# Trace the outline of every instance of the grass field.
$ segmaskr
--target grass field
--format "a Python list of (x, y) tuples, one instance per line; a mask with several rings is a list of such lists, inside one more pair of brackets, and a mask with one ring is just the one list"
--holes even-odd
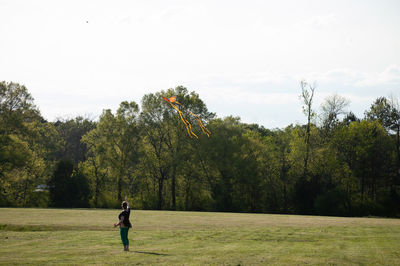
[(118, 229), (112, 227), (120, 210), (48, 209), (22, 209), (0, 208), (0, 264), (14, 265), (19, 264), (178, 264), (221, 264), (236, 265), (275, 264), (368, 264), (400, 265), (400, 219), (351, 218), (284, 215), (186, 212), (154, 211), (133, 211), (131, 215), (133, 226), (129, 233), (131, 252), (123, 252)]

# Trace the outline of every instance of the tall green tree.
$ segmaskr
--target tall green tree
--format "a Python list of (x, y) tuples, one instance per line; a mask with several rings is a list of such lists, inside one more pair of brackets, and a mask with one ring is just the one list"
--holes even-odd
[(375, 203), (379, 200), (378, 196), (386, 191), (388, 182), (391, 178), (393, 151), (391, 140), (380, 123), (376, 121), (374, 122), (362, 121), (352, 123), (347, 127), (338, 132), (334, 139), (335, 147), (341, 160), (346, 163), (359, 183), (358, 191), (361, 204), (366, 204), (370, 201)]
[(50, 195), (50, 205), (54, 207), (89, 207), (89, 202), (90, 192), (88, 180), (84, 174), (78, 170), (74, 168), (73, 162), (65, 159), (58, 162), (55, 168), (55, 170), (52, 176), (49, 180), (48, 183)]
[(292, 133), (293, 127), (289, 126), (282, 130), (278, 130), (273, 137), (270, 137), (274, 143), (276, 158), (278, 158), (278, 164), (279, 178), (282, 183), (283, 203), (282, 210), (285, 214), (289, 212), (290, 204), (290, 191), (292, 190), (292, 186), (294, 182), (291, 174), (290, 176), (290, 171), (293, 167), (293, 163), (291, 155), (292, 149), (291, 145), (292, 139)]
[(26, 87), (17, 83), (1, 81), (0, 84), (0, 175), (7, 170), (11, 170), (12, 168), (24, 165), (24, 160), (23, 155), (19, 154), (18, 149), (14, 150), (12, 146), (19, 146), (20, 140), (20, 136), (25, 135), (26, 129), (25, 131), (26, 121), (31, 121), (38, 118), (39, 113), (33, 102), (33, 98), (26, 88)]
[(104, 145), (105, 144), (103, 139), (104, 137), (101, 131), (96, 128), (88, 132), (84, 135), (81, 140), (87, 147), (86, 157), (86, 161), (80, 163), (78, 168), (88, 176), (91, 181), (91, 189), (93, 197), (91, 205), (95, 207), (104, 207), (108, 205), (104, 200), (100, 201), (103, 196), (105, 188), (107, 176), (110, 169), (107, 166), (108, 163), (107, 156)]
[[(145, 95), (142, 100), (142, 106), (141, 121), (145, 134), (145, 149), (148, 159), (144, 162), (146, 166), (145, 169), (157, 169), (154, 171), (147, 171), (157, 186), (157, 208), (162, 209), (164, 205), (164, 194), (165, 184), (167, 180), (171, 180), (170, 193), (171, 204), (169, 208), (176, 209), (176, 196), (177, 178), (179, 174), (179, 164), (185, 158), (186, 148), (193, 144), (192, 140), (187, 136), (186, 129), (180, 121), (180, 119), (175, 110), (162, 100), (162, 97), (167, 97), (176, 96), (181, 104), (188, 110), (200, 116), (205, 122), (214, 115), (209, 113), (205, 105), (196, 93), (189, 93), (185, 87), (180, 86), (175, 88), (153, 94)], [(188, 120), (192, 122), (193, 130), (201, 131), (188, 113), (186, 113)]]
[(240, 184), (244, 182), (243, 170), (238, 168), (245, 167), (242, 155), (242, 141), (245, 141), (244, 135), (245, 131), (238, 118), (230, 117), (223, 119), (215, 119), (210, 123), (209, 128), (212, 133), (212, 137), (203, 142), (200, 148), (204, 163), (210, 166), (205, 169), (207, 179), (211, 192), (212, 197), (215, 203), (215, 209), (219, 211), (240, 211), (242, 207), (241, 202), (243, 195), (237, 190), (241, 189)]
[(35, 202), (34, 191), (36, 186), (45, 183), (46, 176), (51, 172), (48, 169), (52, 167), (53, 156), (58, 143), (50, 142), (56, 138), (54, 128), (48, 125), (40, 115), (39, 111), (33, 103), (33, 98), (25, 86), (11, 82), (0, 82), (0, 181), (1, 185), (0, 200), (0, 205), (31, 206)]
[[(96, 184), (100, 184), (99, 174), (100, 176), (99, 162), (105, 163), (102, 167), (107, 167), (109, 178), (115, 182), (116, 188), (116, 197), (120, 203), (123, 198), (122, 194), (125, 187), (131, 182), (134, 177), (135, 168), (139, 160), (140, 145), (141, 133), (138, 125), (139, 109), (138, 105), (134, 102), (127, 102), (125, 101), (120, 104), (115, 116), (110, 110), (105, 110), (101, 116), (96, 128), (83, 137), (83, 143), (90, 145), (90, 159), (93, 167), (95, 167), (95, 174)], [(99, 196), (99, 190), (94, 194)], [(125, 193), (130, 192), (125, 190)], [(96, 189), (100, 188), (98, 185)]]
[(397, 167), (396, 176), (391, 182), (393, 191), (396, 185), (400, 184), (400, 105), (397, 99), (393, 96), (388, 99), (385, 97), (381, 97), (377, 98), (373, 104), (371, 105), (370, 109), (365, 112), (366, 119), (370, 121), (378, 121), (385, 128), (388, 133), (393, 134), (394, 143), (397, 157), (397, 161), (396, 163)]
[(82, 116), (79, 116), (74, 119), (66, 119), (68, 120), (59, 119), (53, 124), (57, 130), (62, 143), (63, 144), (57, 155), (58, 159), (66, 159), (71, 160), (76, 167), (80, 161), (81, 163), (86, 159), (85, 156), (87, 152), (87, 148), (85, 143), (81, 141), (83, 135), (95, 128), (95, 123), (87, 118), (83, 118)]

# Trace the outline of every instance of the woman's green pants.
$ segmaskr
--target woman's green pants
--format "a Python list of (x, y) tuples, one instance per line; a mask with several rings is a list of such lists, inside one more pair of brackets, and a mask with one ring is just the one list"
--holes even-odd
[(128, 235), (129, 227), (123, 228), (122, 226), (120, 229), (120, 234), (123, 245), (125, 246), (129, 245)]

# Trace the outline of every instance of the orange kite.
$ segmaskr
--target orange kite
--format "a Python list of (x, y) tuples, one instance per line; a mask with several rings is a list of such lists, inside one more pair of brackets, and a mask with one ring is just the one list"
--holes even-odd
[(185, 124), (189, 137), (194, 137), (198, 138), (198, 136), (192, 131), (192, 127), (190, 123), (184, 116), (178, 105), (187, 112), (194, 117), (195, 117), (199, 125), (203, 132), (204, 133), (209, 137), (211, 133), (210, 132), (203, 124), (199, 116), (196, 115), (190, 111), (183, 107), (183, 105), (176, 100), (176, 96), (169, 97), (171, 98), (162, 97), (165, 101), (169, 103), (178, 113), (183, 123)]

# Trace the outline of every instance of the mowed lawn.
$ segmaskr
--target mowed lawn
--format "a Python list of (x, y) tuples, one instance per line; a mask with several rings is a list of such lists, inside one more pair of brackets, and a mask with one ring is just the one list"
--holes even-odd
[(400, 219), (366, 218), (349, 218), (287, 215), (253, 214), (160, 211), (132, 211), (131, 216), (134, 228), (129, 231), (130, 252), (123, 252), (118, 229), (113, 227), (113, 223), (117, 221), (118, 210), (56, 209), (22, 209), (0, 208), (0, 264), (12, 265), (19, 264), (178, 264), (226, 264), (230, 265), (281, 264), (368, 264), (400, 265)]

